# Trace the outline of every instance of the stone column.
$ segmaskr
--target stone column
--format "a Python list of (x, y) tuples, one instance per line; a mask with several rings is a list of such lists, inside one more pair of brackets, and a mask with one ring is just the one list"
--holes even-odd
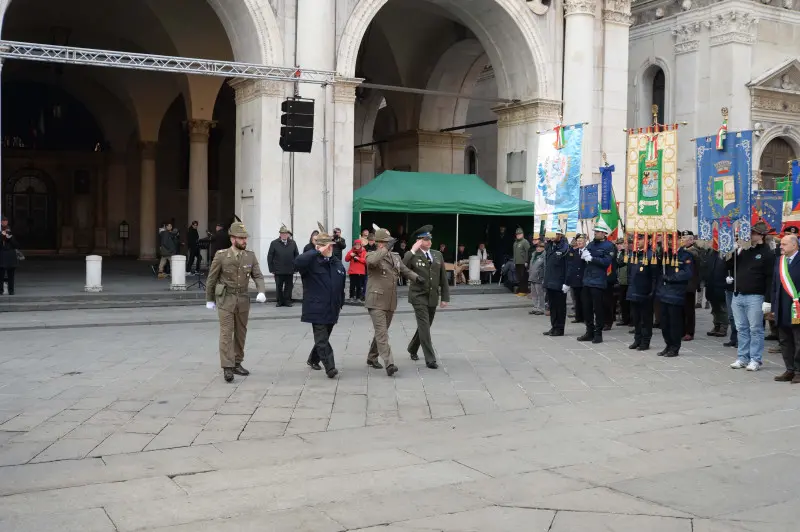
[[(570, 125), (585, 122), (591, 122), (593, 118), (594, 88), (594, 45), (596, 0), (565, 0), (564, 6), (566, 19), (565, 36), (563, 99), (563, 124)], [(598, 173), (591, 158), (593, 152), (592, 131), (597, 124), (591, 124), (584, 129), (582, 168), (582, 183), (591, 182), (592, 172)]]
[[(498, 116), (498, 143), (497, 188), (504, 193), (530, 201), (534, 201), (537, 160), (540, 135), (536, 132), (552, 129), (561, 111), (561, 103), (554, 100), (536, 99), (529, 101), (492, 108)], [(509, 154), (516, 152), (525, 152), (525, 180), (518, 182), (508, 182), (507, 165)]]
[[(710, 105), (707, 94), (705, 103), (698, 102), (700, 77), (707, 76), (708, 68), (700, 68), (701, 62), (698, 54), (701, 23), (683, 26), (674, 31), (675, 70), (681, 77), (672, 84), (667, 78), (668, 87), (674, 87), (675, 93), (671, 101), (674, 101), (674, 122), (688, 121), (688, 127), (679, 129), (678, 140), (678, 186), (680, 202), (678, 213), (678, 227), (696, 227), (694, 220), (694, 208), (696, 196), (695, 178), (696, 172), (694, 157), (695, 153), (695, 143), (690, 139), (696, 137), (701, 129), (698, 119), (698, 105)], [(721, 115), (720, 120), (713, 132), (721, 125)], [(667, 98), (671, 97), (667, 92)], [(701, 134), (709, 133), (705, 131)]]
[(189, 167), (188, 213), (189, 223), (195, 220), (199, 222), (198, 228), (200, 235), (205, 235), (205, 231), (208, 230), (208, 145), (210, 129), (215, 126), (216, 122), (208, 120), (193, 119), (187, 122), (188, 132), (190, 140)]
[(105, 167), (100, 167), (97, 174), (95, 196), (95, 213), (94, 234), (94, 255), (109, 255), (108, 242), (108, 238), (106, 224), (106, 211), (107, 207), (106, 186), (107, 179)]
[[(626, 136), (621, 130), (627, 128), (629, 33), (631, 22), (631, 0), (605, 0), (603, 13), (604, 31), (602, 104), (602, 124), (600, 124), (600, 142), (596, 143), (598, 149), (592, 153), (592, 172), (596, 171), (596, 162), (601, 161), (602, 151), (607, 154), (609, 163), (617, 166), (613, 178), (613, 187), (618, 201), (624, 201), (625, 187)], [(620, 213), (624, 217), (624, 208)]]
[(156, 202), (156, 163), (157, 143), (153, 141), (146, 141), (141, 143), (141, 166), (139, 239), (140, 247), (139, 260), (153, 260), (156, 256), (157, 221)]
[(353, 197), (354, 187), (353, 174), (354, 170), (355, 106), (355, 88), (364, 80), (345, 78), (337, 78), (333, 86), (334, 117), (333, 172), (331, 201), (333, 214), (331, 222), (332, 227), (340, 227), (344, 237), (349, 245), (355, 236), (353, 221)]
[[(279, 146), (281, 103), (286, 94), (287, 86), (279, 82), (235, 79), (228, 83), (235, 91), (236, 111), (235, 210), (245, 224), (250, 235), (248, 246), (256, 253), (261, 264), (265, 264), (269, 244), (276, 236), (282, 222), (289, 224), (289, 192), (288, 169), (283, 163), (288, 160)], [(292, 228), (299, 242), (303, 242), (306, 237)]]

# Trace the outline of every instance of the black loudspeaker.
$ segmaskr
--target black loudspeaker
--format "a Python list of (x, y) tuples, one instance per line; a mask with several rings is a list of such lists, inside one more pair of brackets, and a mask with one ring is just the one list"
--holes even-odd
[(300, 152), (311, 153), (313, 141), (315, 103), (313, 99), (289, 98), (282, 103), (281, 129), (280, 146), (285, 152)]

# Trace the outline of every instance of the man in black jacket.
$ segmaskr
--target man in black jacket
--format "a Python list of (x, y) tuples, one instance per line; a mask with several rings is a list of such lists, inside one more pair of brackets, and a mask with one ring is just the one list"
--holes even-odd
[[(187, 244), (189, 255), (186, 265), (186, 273), (190, 272), (199, 271), (201, 266), (201, 260), (199, 244), (198, 221), (193, 221), (187, 231)], [(195, 271), (194, 266), (195, 258), (197, 262), (197, 267)]]
[(276, 307), (286, 306), (291, 308), (292, 304), (293, 274), (295, 270), (294, 261), (299, 254), (296, 243), (289, 236), (289, 229), (284, 225), (279, 229), (279, 238), (273, 241), (270, 245), (267, 258), (267, 263), (269, 271), (274, 275), (276, 284), (277, 296)]
[(346, 241), (341, 235), (341, 229), (337, 227), (334, 229), (332, 242), (333, 256), (342, 261), (343, 251), (346, 247)]
[(563, 235), (563, 229), (559, 228), (556, 232), (554, 239), (546, 244), (545, 251), (545, 263), (544, 286), (547, 291), (550, 307), (551, 329), (542, 333), (551, 336), (563, 336), (567, 314), (566, 301), (566, 295), (569, 290), (566, 280), (568, 243)]

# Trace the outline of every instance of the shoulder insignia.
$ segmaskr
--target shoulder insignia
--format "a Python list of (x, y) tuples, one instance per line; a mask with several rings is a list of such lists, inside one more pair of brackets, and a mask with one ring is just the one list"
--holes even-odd
[(223, 253), (228, 250), (226, 249), (222, 249), (224, 250), (217, 250), (215, 254), (215, 255), (218, 254)]

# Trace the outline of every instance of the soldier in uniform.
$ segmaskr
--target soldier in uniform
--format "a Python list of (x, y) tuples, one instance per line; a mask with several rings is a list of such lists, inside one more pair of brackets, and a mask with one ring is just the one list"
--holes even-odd
[(677, 268), (668, 263), (667, 253), (662, 254), (661, 260), (662, 264), (657, 266), (656, 297), (661, 306), (661, 330), (666, 345), (665, 349), (658, 353), (659, 356), (672, 357), (678, 356), (684, 332), (684, 307), (686, 299), (686, 287), (692, 278), (695, 267), (693, 256), (681, 246), (677, 252)]
[(398, 279), (402, 276), (418, 282), (419, 276), (407, 268), (400, 259), (399, 255), (391, 252), (393, 240), (388, 230), (375, 226), (374, 238), (376, 249), (367, 253), (366, 261), (368, 274), (365, 306), (368, 310), (373, 323), (374, 335), (368, 354), (367, 364), (373, 368), (380, 369), (384, 367), (378, 362), (379, 354), (385, 363), (387, 375), (391, 376), (398, 371), (394, 363), (389, 342), (388, 332), (397, 304), (397, 297)]
[(258, 292), (257, 301), (263, 304), (266, 300), (264, 279), (254, 252), (246, 250), (248, 236), (244, 224), (237, 222), (231, 225), (229, 231), (231, 247), (216, 252), (209, 271), (206, 288), (207, 309), (217, 309), (220, 323), (220, 332), (219, 347), (221, 364), (226, 382), (232, 382), (234, 373), (244, 376), (250, 374), (242, 365), (250, 306), (248, 287), (251, 278), (255, 281)]
[(608, 269), (616, 260), (616, 246), (607, 240), (607, 236), (610, 232), (608, 225), (601, 219), (594, 225), (594, 240), (581, 250), (581, 259), (587, 263), (584, 271), (583, 282), (582, 298), (586, 328), (584, 335), (577, 337), (579, 341), (592, 341), (592, 343), (603, 343), (602, 333), (604, 326), (604, 312), (603, 297), (608, 286)]
[(449, 288), (445, 266), (444, 259), (441, 253), (431, 249), (431, 244), (433, 225), (427, 225), (420, 228), (415, 232), (416, 242), (403, 258), (403, 263), (412, 271), (418, 275), (421, 282), (411, 285), (409, 289), (409, 302), (414, 309), (417, 325), (417, 329), (408, 347), (408, 351), (412, 360), (418, 360), (418, 351), (421, 344), (427, 367), (431, 369), (438, 369), (435, 351), (432, 342), (430, 330), (441, 295), (441, 307), (445, 308), (449, 302)]

